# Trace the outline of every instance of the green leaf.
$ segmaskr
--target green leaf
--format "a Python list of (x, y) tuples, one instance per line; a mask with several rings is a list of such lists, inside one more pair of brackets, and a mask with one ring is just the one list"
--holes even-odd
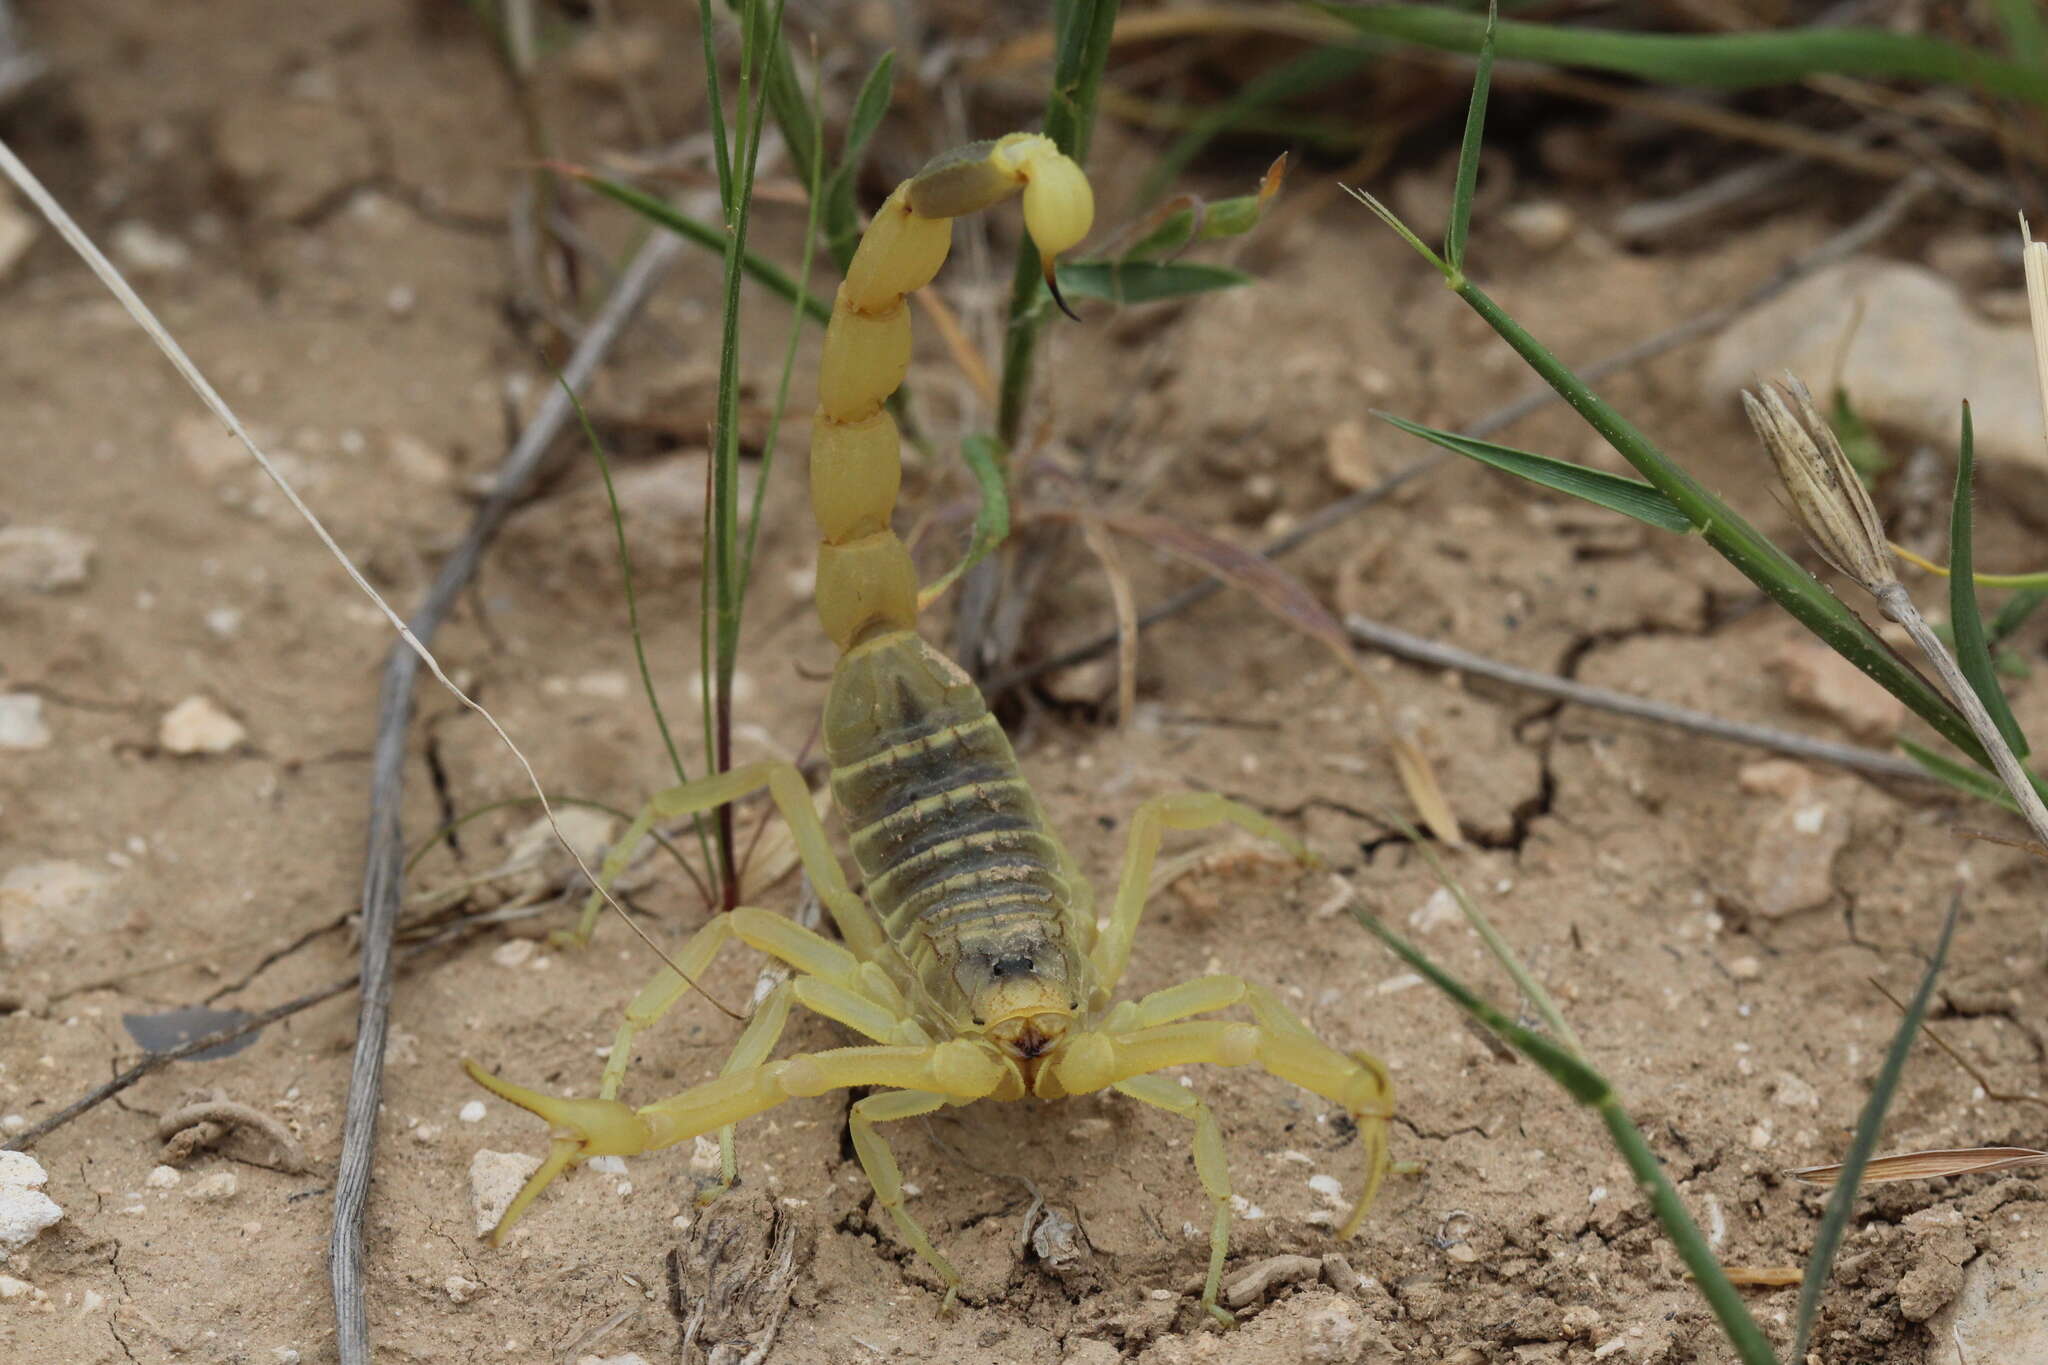
[[(1708, 35), (1631, 33), (1564, 25), (1509, 21), (1498, 24), (1495, 53), (1501, 58), (1610, 71), (1664, 84), (1735, 89), (1790, 83), (1818, 74), (1907, 79), (1969, 87), (1986, 94), (2011, 96), (2048, 107), (2048, 74), (1945, 41), (1870, 28), (1838, 27)], [(1487, 20), (1433, 6), (1398, 4), (1361, 6), (1325, 4), (1318, 6), (1360, 32), (1445, 51), (1476, 53), (1482, 46)]]
[(1007, 538), (1010, 526), (1010, 509), (1000, 445), (992, 436), (977, 433), (962, 440), (961, 454), (980, 487), (981, 497), (968, 549), (962, 560), (920, 592), (921, 604), (942, 595), (957, 579), (981, 561)]
[(1187, 247), (1195, 238), (1198, 224), (1205, 221), (1206, 212), (1197, 198), (1191, 194), (1177, 197), (1163, 212), (1157, 223), (1120, 255), (1119, 263), (1130, 264), (1158, 257), (1172, 257)]
[(1465, 248), (1482, 147), (1484, 125), (1493, 64), (1498, 18), (1497, 5), (1489, 2), (1486, 26), (1482, 40), (1455, 177), (1453, 195), (1443, 254), (1453, 269), (1462, 271)]
[(1094, 299), (1121, 305), (1151, 303), (1207, 293), (1251, 283), (1254, 277), (1228, 267), (1199, 263), (1114, 262), (1094, 261), (1061, 264), (1056, 270), (1062, 293), (1069, 299)]
[(1937, 780), (1967, 795), (1996, 804), (2016, 815), (2020, 813), (2017, 803), (2002, 783), (1975, 766), (1964, 764), (1902, 737), (1896, 741), (1903, 752)]
[(1693, 530), (1693, 523), (1672, 500), (1649, 483), (1569, 462), (1431, 428), (1378, 410), (1373, 414), (1397, 427), (1441, 447), (1529, 481), (1628, 516), (1663, 530), (1682, 533)]
[[(726, 248), (727, 235), (722, 228), (688, 217), (663, 200), (632, 187), (578, 170), (570, 169), (564, 172), (653, 222), (722, 255)], [(773, 263), (750, 252), (743, 255), (742, 268), (747, 275), (790, 303), (800, 305), (808, 316), (821, 324), (830, 319), (830, 304), (800, 288), (792, 278)]]
[(1973, 571), (1973, 427), (1969, 403), (1962, 406), (1962, 427), (1951, 519), (1950, 586), (1950, 616), (1958, 665), (2015, 755), (2023, 761), (2028, 755), (2027, 745), (1999, 685), (1977, 599)]
[(1916, 1040), (1960, 916), (1961, 891), (1953, 899), (1931, 960), (1890, 1044), (1883, 1066), (1866, 1102), (1816, 1236), (1801, 1288), (1796, 1321), (1795, 1344), (1787, 1359), (1804, 1362), (1821, 1295), (1853, 1209), (1863, 1172), (1874, 1150), (1908, 1056)]

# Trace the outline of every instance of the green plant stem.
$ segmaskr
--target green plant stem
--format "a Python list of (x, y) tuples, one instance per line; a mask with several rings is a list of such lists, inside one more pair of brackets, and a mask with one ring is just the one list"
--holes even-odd
[(1894, 652), (1865, 622), (1800, 565), (1660, 452), (1640, 431), (1606, 404), (1481, 289), (1461, 274), (1446, 272), (1451, 287), (1632, 466), (1690, 517), (1705, 541), (1815, 635), (1898, 698), (1964, 754), (1988, 769), (1995, 765), (1966, 720), (1940, 691)]
[[(1058, 47), (1044, 131), (1063, 153), (1085, 166), (1096, 108), (1096, 100), (1118, 8), (1118, 0), (1063, 0), (1058, 11)], [(1004, 458), (1020, 436), (1034, 365), (1036, 341), (1043, 318), (1043, 283), (1041, 262), (1028, 236), (1020, 244), (1013, 280), (1004, 345), (996, 432)]]

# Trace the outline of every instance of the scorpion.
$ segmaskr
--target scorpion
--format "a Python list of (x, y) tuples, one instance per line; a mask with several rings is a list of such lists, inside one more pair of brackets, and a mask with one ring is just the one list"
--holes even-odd
[[(1338, 1235), (1354, 1235), (1386, 1174), (1394, 1091), (1380, 1061), (1328, 1047), (1270, 990), (1232, 975), (1209, 975), (1117, 1003), (1163, 832), (1232, 825), (1314, 862), (1306, 847), (1259, 811), (1211, 792), (1154, 796), (1136, 809), (1113, 907), (1098, 924), (1089, 885), (1043, 815), (999, 723), (966, 673), (916, 632), (920, 590), (910, 552), (890, 526), (901, 477), (898, 429), (884, 404), (906, 378), (912, 341), (907, 296), (932, 280), (948, 254), (953, 219), (1021, 195), (1023, 216), (1055, 302), (1054, 260), (1091, 230), (1094, 194), (1081, 168), (1044, 135), (1017, 133), (941, 155), (895, 189), (872, 219), (838, 289), (822, 347), (809, 484), (821, 538), (815, 595), (820, 621), (839, 651), (821, 724), (833, 795), (865, 885), (865, 899), (848, 884), (797, 767), (759, 762), (659, 792), (608, 854), (598, 886), (616, 877), (655, 821), (705, 812), (765, 788), (786, 822), (839, 943), (764, 909), (741, 906), (708, 920), (627, 1007), (595, 1098), (558, 1098), (505, 1081), (465, 1059), (467, 1074), (490, 1091), (546, 1120), (556, 1133), (546, 1156), (489, 1234), (497, 1245), (549, 1183), (587, 1157), (637, 1155), (719, 1131), (722, 1173), (708, 1200), (734, 1181), (733, 1125), (792, 1099), (855, 1087), (879, 1088), (849, 1107), (850, 1139), (880, 1207), (946, 1286), (941, 1313), (953, 1308), (961, 1277), (907, 1209), (901, 1167), (877, 1127), (979, 1100), (1056, 1099), (1111, 1089), (1192, 1122), (1194, 1167), (1213, 1209), (1201, 1309), (1226, 1325), (1233, 1317), (1216, 1302), (1228, 1244), (1232, 1194), (1221, 1131), (1207, 1103), (1161, 1070), (1190, 1063), (1259, 1067), (1344, 1109), (1366, 1153), (1363, 1190)], [(757, 1007), (717, 1077), (636, 1109), (618, 1099), (636, 1035), (681, 1001), (722, 948), (734, 939), (795, 969)], [(770, 1054), (798, 1003), (868, 1042), (771, 1060)], [(1247, 1008), (1251, 1022), (1200, 1018), (1236, 1005)], [(587, 939), (600, 906), (596, 889), (577, 933)]]

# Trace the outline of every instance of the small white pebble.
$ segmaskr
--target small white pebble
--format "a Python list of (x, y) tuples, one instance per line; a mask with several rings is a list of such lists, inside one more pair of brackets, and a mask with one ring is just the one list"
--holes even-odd
[(232, 1199), (238, 1193), (238, 1179), (233, 1171), (216, 1171), (200, 1178), (186, 1191), (187, 1197), (197, 1202), (218, 1203)]
[(1231, 1207), (1237, 1216), (1247, 1221), (1255, 1221), (1265, 1217), (1265, 1211), (1259, 1206), (1251, 1203), (1242, 1196), (1234, 1194), (1230, 1197)]
[(723, 1165), (718, 1140), (704, 1136), (698, 1136), (693, 1141), (693, 1146), (689, 1161), (689, 1167), (693, 1174), (708, 1175), (719, 1173)]
[(0, 1131), (12, 1135), (21, 1133), (29, 1127), (29, 1122), (25, 1116), (20, 1114), (8, 1114), (0, 1117)]
[(82, 1295), (79, 1308), (81, 1314), (95, 1312), (105, 1305), (105, 1296), (98, 1291), (93, 1289), (87, 1289)]
[(1588, 1205), (1597, 1205), (1605, 1200), (1609, 1194), (1606, 1186), (1600, 1185), (1592, 1188), (1588, 1196)]
[(442, 1130), (440, 1125), (423, 1123), (412, 1129), (412, 1137), (421, 1144), (430, 1144), (434, 1142), (440, 1137)]
[(0, 1299), (13, 1299), (25, 1296), (31, 1291), (32, 1287), (28, 1282), (0, 1273)]
[(478, 1283), (458, 1275), (450, 1275), (443, 1281), (443, 1288), (449, 1299), (455, 1303), (460, 1304), (469, 1302), (480, 1287)]
[(273, 1359), (280, 1365), (299, 1365), (301, 1358), (300, 1352), (296, 1348), (280, 1346), (273, 1349), (271, 1353)]
[(154, 1189), (168, 1189), (177, 1186), (182, 1180), (182, 1174), (176, 1169), (167, 1165), (158, 1165), (149, 1172), (145, 1180), (145, 1186)]
[(586, 1169), (594, 1172), (622, 1176), (626, 1174), (627, 1168), (623, 1157), (612, 1155), (591, 1158), (584, 1163)]
[(503, 942), (493, 949), (490, 955), (493, 963), (503, 967), (514, 968), (524, 965), (532, 959), (538, 947), (533, 939), (515, 938)]
[(1311, 1190), (1333, 1205), (1344, 1205), (1346, 1201), (1341, 1181), (1326, 1173), (1319, 1173), (1309, 1178), (1308, 1183)]
[(159, 745), (168, 752), (181, 755), (222, 754), (234, 749), (248, 737), (245, 727), (216, 703), (203, 696), (196, 695), (185, 698), (162, 717), (158, 730)]
[(481, 1100), (472, 1099), (461, 1106), (457, 1116), (460, 1121), (467, 1123), (476, 1123), (482, 1121), (486, 1113), (486, 1107)]
[(469, 1173), (476, 1230), (480, 1236), (494, 1229), (529, 1176), (542, 1164), (538, 1154), (496, 1152), (489, 1149), (479, 1149), (472, 1158)]

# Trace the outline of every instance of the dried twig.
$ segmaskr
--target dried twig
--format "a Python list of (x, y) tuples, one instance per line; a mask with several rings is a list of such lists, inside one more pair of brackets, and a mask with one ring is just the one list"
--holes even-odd
[(1589, 707), (1625, 715), (1727, 741), (1777, 751), (1793, 757), (1823, 762), (1881, 776), (1930, 780), (1930, 775), (1910, 759), (1852, 745), (1842, 744), (1767, 727), (1738, 722), (1522, 668), (1407, 633), (1355, 614), (1346, 618), (1346, 627), (1356, 641), (1413, 661), (1472, 674)]
[[(407, 730), (418, 660), (409, 648), (394, 648), (387, 660), (382, 684), (371, 782), (370, 825), (363, 886), (362, 994), (335, 1196), (329, 1260), (340, 1365), (368, 1365), (372, 1355), (364, 1301), (363, 1220), (368, 1194), (390, 1005), (392, 939), (402, 893), (403, 836), (400, 821)], [(523, 495), (544, 454), (574, 413), (570, 392), (580, 392), (680, 250), (680, 239), (665, 233), (652, 236), (623, 274), (603, 309), (583, 335), (562, 374), (563, 385), (553, 389), (500, 468), (496, 482), (409, 625), (419, 640), (431, 639), (476, 570), (484, 550)]]

